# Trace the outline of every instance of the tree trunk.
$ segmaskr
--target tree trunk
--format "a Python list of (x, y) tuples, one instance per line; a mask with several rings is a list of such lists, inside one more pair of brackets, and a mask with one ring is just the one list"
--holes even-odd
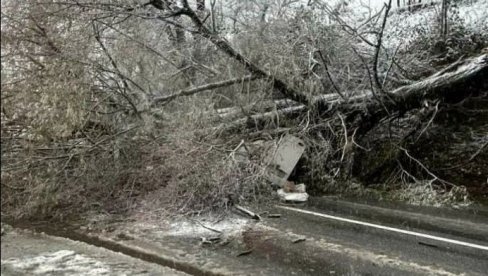
[(449, 0), (442, 0), (441, 9), (440, 24), (441, 30), (440, 28), (442, 40), (444, 41), (447, 39), (448, 29), (448, 12)]
[[(438, 100), (448, 103), (455, 103), (471, 96), (475, 96), (488, 91), (488, 54), (455, 63), (433, 75), (415, 83), (397, 88), (388, 95), (382, 95), (378, 101), (371, 92), (344, 100), (336, 94), (329, 94), (314, 98), (311, 105), (317, 107), (322, 117), (333, 116), (337, 111), (347, 115), (346, 120), (352, 128), (357, 128), (356, 135), (364, 135), (384, 118), (395, 113), (403, 114), (410, 110), (421, 107), (426, 100)], [(243, 126), (254, 127), (261, 125), (265, 121), (276, 116), (295, 116), (300, 112), (306, 111), (308, 107), (304, 105), (298, 105), (281, 109), (277, 111), (254, 115), (249, 118), (239, 119), (228, 124), (229, 131)], [(392, 97), (392, 101), (387, 97)]]
[[(380, 120), (395, 112), (402, 114), (410, 110), (421, 107), (426, 100), (434, 101), (439, 100), (446, 103), (456, 103), (468, 97), (488, 91), (488, 55), (484, 54), (475, 58), (468, 59), (462, 62), (457, 62), (449, 66), (435, 74), (423, 80), (410, 85), (400, 87), (394, 90), (389, 96), (393, 97), (394, 101), (389, 101), (386, 96), (382, 96), (381, 103), (372, 99), (362, 99), (370, 101), (364, 106), (368, 112), (361, 114), (361, 118), (358, 125), (358, 134), (364, 134), (377, 124)], [(358, 110), (350, 103), (345, 103), (339, 107), (339, 110), (345, 113), (358, 113)]]

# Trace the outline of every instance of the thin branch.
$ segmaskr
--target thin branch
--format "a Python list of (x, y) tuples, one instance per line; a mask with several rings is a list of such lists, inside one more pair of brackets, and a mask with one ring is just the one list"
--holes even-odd
[(438, 101), (436, 104), (434, 112), (431, 118), (425, 127), (420, 133), (416, 139), (415, 141), (416, 143), (419, 139), (432, 123), (436, 116), (438, 112), (438, 107), (440, 102)]
[[(92, 26), (95, 34), (95, 38), (99, 44), (105, 54), (109, 60), (111, 64), (116, 71), (119, 76), (119, 77), (123, 75), (122, 74), (117, 64), (103, 43), (101, 39), (99, 30), (94, 22), (92, 22)], [(141, 116), (136, 106), (133, 102), (128, 95), (126, 95), (125, 91), (130, 90), (130, 88), (127, 82), (126, 78), (122, 77), (122, 82), (124, 86), (124, 90), (121, 94), (127, 101), (135, 113), (141, 119), (140, 115)]]
[(321, 50), (318, 50), (319, 55), (322, 61), (326, 74), (334, 89), (340, 97), (344, 100), (346, 100), (345, 96), (343, 94), (339, 89), (335, 83), (329, 71), (329, 69), (327, 65), (327, 61), (323, 55)]
[(118, 29), (102, 21), (96, 21), (113, 30), (119, 34), (123, 36), (132, 42), (134, 42), (141, 46), (147, 50), (155, 54), (160, 57), (165, 61), (172, 65), (173, 67), (178, 68), (178, 66), (168, 58), (165, 56), (160, 52), (140, 41), (140, 40), (130, 36)]
[(366, 61), (362, 55), (356, 50), (354, 46), (351, 46), (352, 51), (358, 56), (367, 72), (368, 78), (370, 85), (371, 91), (373, 96), (376, 100), (380, 101), (377, 95), (376, 96), (375, 88), (373, 83), (371, 71)]
[(237, 78), (227, 80), (213, 83), (207, 84), (189, 89), (181, 90), (173, 94), (165, 96), (155, 98), (152, 104), (153, 106), (159, 104), (164, 103), (168, 103), (176, 98), (184, 96), (189, 96), (201, 92), (231, 85), (242, 82), (249, 81), (253, 80), (258, 78), (258, 76), (248, 75), (248, 76)]
[(219, 230), (209, 227), (205, 225), (199, 221), (195, 219), (189, 219), (192, 221), (197, 223), (202, 227), (213, 232), (220, 234), (224, 233), (223, 232)]
[(386, 83), (387, 79), (388, 81), (389, 74), (394, 64), (395, 58), (400, 48), (400, 45), (398, 45), (394, 52), (392, 58), (391, 56), (391, 61), (385, 74), (382, 82), (382, 87), (384, 87)]
[(345, 156), (348, 149), (349, 144), (348, 133), (346, 125), (344, 119), (341, 115), (342, 114), (338, 114), (339, 119), (340, 118), (344, 133), (344, 138), (345, 140), (341, 156), (340, 162), (343, 162)]
[(408, 157), (416, 163), (428, 174), (435, 179), (431, 180), (433, 181), (438, 180), (442, 183), (444, 184), (448, 184), (452, 186), (458, 186), (453, 183), (447, 181), (440, 178), (434, 174), (421, 162), (417, 159), (410, 155), (408, 151), (404, 148), (403, 147), (399, 147), (399, 149), (403, 151), (407, 157)]
[(381, 91), (386, 94), (386, 92), (383, 87), (383, 86), (380, 82), (378, 72), (378, 63), (380, 51), (382, 45), (382, 41), (384, 32), (386, 25), (388, 15), (391, 8), (391, 4), (392, 0), (389, 0), (388, 4), (387, 4), (382, 24), (380, 31), (378, 35), (378, 40), (376, 45), (375, 46), (374, 65), (373, 63), (374, 78), (377, 88)]

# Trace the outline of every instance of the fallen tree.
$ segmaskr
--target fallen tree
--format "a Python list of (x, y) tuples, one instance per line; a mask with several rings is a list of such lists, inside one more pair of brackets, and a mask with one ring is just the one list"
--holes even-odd
[[(483, 55), (457, 62), (421, 81), (395, 89), (391, 94), (381, 97), (376, 101), (370, 98), (362, 100), (369, 102), (364, 104), (365, 112), (348, 103), (339, 106), (339, 110), (344, 113), (351, 112), (347, 120), (355, 119), (356, 114), (361, 116), (357, 122), (358, 134), (364, 134), (374, 126), (382, 119), (392, 114), (396, 113), (400, 116), (413, 109), (419, 108), (428, 101), (439, 101), (445, 103), (455, 103), (471, 96), (475, 96), (487, 90), (488, 88), (488, 55), (484, 54)], [(387, 99), (388, 95), (392, 97), (393, 101)]]
[(323, 118), (329, 117), (338, 112), (346, 115), (346, 120), (357, 134), (363, 135), (384, 118), (394, 114), (400, 116), (410, 110), (421, 107), (427, 101), (439, 101), (447, 103), (455, 103), (488, 90), (488, 55), (483, 55), (457, 62), (421, 81), (397, 88), (387, 95), (376, 95), (370, 92), (364, 92), (356, 96), (344, 99), (336, 94), (329, 94), (316, 97), (309, 106), (297, 104), (273, 111), (238, 119), (232, 122), (223, 124), (217, 128), (227, 131), (231, 131), (245, 126), (250, 127), (257, 127), (267, 121), (280, 116), (294, 116), (315, 107)]
[[(374, 74), (368, 71), (370, 82), (373, 76), (376, 82), (376, 87), (371, 83), (372, 91), (351, 97), (345, 97), (336, 88), (336, 93), (323, 95), (313, 98), (309, 98), (307, 93), (297, 91), (280, 79), (261, 68), (231, 46), (229, 42), (205, 26), (204, 22), (190, 6), (188, 1), (184, 0), (181, 8), (154, 7), (171, 17), (176, 14), (188, 16), (196, 29), (195, 33), (209, 40), (220, 50), (244, 66), (252, 74), (246, 78), (262, 78), (270, 80), (274, 88), (281, 93), (288, 99), (293, 101), (291, 105), (263, 113), (250, 115), (243, 114), (247, 117), (237, 119), (229, 123), (218, 126), (216, 129), (228, 131), (244, 126), (249, 127), (258, 127), (268, 120), (285, 116), (295, 116), (305, 111), (312, 110), (317, 111), (320, 118), (329, 118), (338, 113), (345, 115), (342, 125), (355, 134), (364, 135), (384, 118), (392, 115), (400, 116), (413, 109), (418, 108), (426, 101), (456, 102), (475, 94), (487, 88), (488, 70), (488, 59), (486, 54), (456, 62), (442, 70), (420, 81), (400, 87), (392, 91), (384, 91), (378, 80), (378, 74), (376, 70), (378, 59), (378, 52), (381, 46), (381, 38), (391, 3), (388, 4), (383, 23), (376, 47), (373, 70)], [(171, 95), (162, 97), (155, 101), (159, 102), (169, 101), (181, 96), (190, 95), (214, 88), (237, 83), (238, 78), (181, 91)]]
[(209, 40), (220, 50), (244, 66), (252, 74), (241, 79), (232, 79), (188, 89), (166, 96), (155, 99), (154, 104), (170, 101), (178, 97), (190, 95), (216, 88), (234, 84), (245, 79), (263, 78), (270, 80), (274, 88), (296, 104), (279, 109), (274, 112), (268, 112), (253, 115), (243, 119), (238, 119), (224, 128), (233, 129), (245, 124), (249, 126), (258, 125), (264, 120), (278, 116), (298, 114), (301, 110), (317, 109), (321, 117), (327, 117), (336, 112), (346, 114), (346, 121), (356, 127), (359, 134), (364, 134), (383, 118), (396, 113), (403, 114), (407, 111), (421, 106), (425, 100), (438, 100), (446, 102), (455, 102), (467, 97), (472, 93), (486, 88), (487, 70), (487, 54), (478, 57), (456, 62), (435, 74), (421, 81), (400, 87), (392, 91), (384, 91), (378, 79), (377, 64), (382, 35), (391, 4), (391, 0), (387, 6), (381, 30), (376, 46), (373, 70), (373, 76), (368, 70), (369, 78), (374, 77), (377, 87), (371, 87), (371, 92), (352, 97), (345, 97), (336, 89), (336, 93), (324, 95), (310, 99), (307, 93), (297, 91), (278, 77), (267, 72), (238, 51), (225, 39), (205, 26), (204, 22), (190, 6), (188, 1), (184, 0), (181, 7), (165, 7), (151, 4), (166, 15), (158, 18), (164, 21), (168, 18), (177, 15), (185, 15), (190, 19), (196, 29), (195, 33)]

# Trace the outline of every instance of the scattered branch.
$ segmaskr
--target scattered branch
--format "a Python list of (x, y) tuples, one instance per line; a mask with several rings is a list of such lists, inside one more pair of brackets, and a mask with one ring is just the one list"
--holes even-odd
[(195, 219), (190, 219), (190, 220), (195, 222), (199, 224), (202, 227), (206, 229), (216, 233), (220, 234), (224, 233), (222, 231), (209, 227), (205, 225), (199, 221)]
[(235, 205), (235, 208), (241, 212), (252, 218), (252, 219), (261, 220), (261, 217), (257, 214), (241, 206), (237, 205)]

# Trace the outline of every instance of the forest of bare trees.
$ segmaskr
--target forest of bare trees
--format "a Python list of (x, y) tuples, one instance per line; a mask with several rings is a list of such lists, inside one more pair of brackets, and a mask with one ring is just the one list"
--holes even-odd
[[(2, 109), (2, 216), (62, 218), (85, 211), (128, 211), (137, 206), (161, 210), (165, 213), (188, 213), (220, 209), (239, 202), (270, 200), (273, 191), (264, 178), (264, 150), (255, 150), (245, 162), (234, 159), (238, 145), (254, 146), (277, 142), (283, 135), (291, 134), (305, 141), (306, 151), (292, 177), (305, 183), (312, 194), (372, 194), (388, 192), (390, 198), (429, 204), (465, 202), (487, 195), (487, 160), (488, 26), (482, 22), (475, 28), (469, 28), (458, 7), (467, 1), (447, 1), (410, 10), (401, 10), (402, 3), (389, 0), (375, 8), (354, 1), (248, 0), (122, 0), (100, 1), (80, 0), (2, 1)], [(425, 8), (436, 12), (429, 24), (402, 25), (403, 16), (413, 16)]]

